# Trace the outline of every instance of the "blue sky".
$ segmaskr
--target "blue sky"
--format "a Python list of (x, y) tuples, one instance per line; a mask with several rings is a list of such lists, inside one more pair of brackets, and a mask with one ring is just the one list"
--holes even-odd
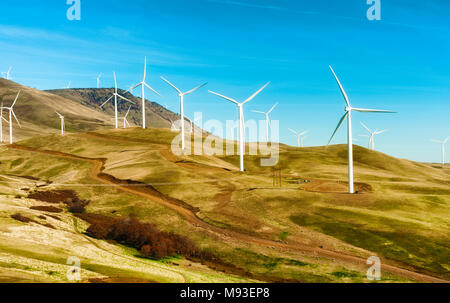
[[(206, 88), (186, 98), (186, 113), (192, 117), (195, 110), (203, 112), (204, 119), (236, 119), (236, 107), (207, 93), (209, 89), (243, 101), (269, 80), (272, 84), (246, 107), (246, 119), (259, 119), (250, 110), (267, 110), (277, 101), (281, 105), (273, 112), (272, 119), (280, 120), (281, 142), (295, 145), (296, 139), (287, 129), (311, 130), (304, 144), (310, 146), (326, 144), (344, 110), (344, 102), (328, 66), (332, 65), (340, 78), (354, 106), (396, 110), (396, 115), (354, 114), (355, 137), (366, 133), (358, 122), (362, 121), (374, 129), (390, 129), (376, 140), (376, 149), (394, 156), (420, 161), (440, 162), (440, 147), (430, 142), (432, 138), (441, 140), (450, 135), (450, 38), (450, 2), (445, 0), (412, 1), (406, 0), (381, 0), (382, 21), (368, 21), (366, 0), (327, 1), (285, 0), (179, 0), (127, 1), (81, 0), (81, 21), (70, 21), (65, 17), (68, 6), (65, 0), (37, 1), (36, 0), (0, 2), (0, 71), (6, 71), (11, 64), (13, 81), (39, 89), (62, 88), (71, 80), (73, 87), (95, 87), (97, 74), (103, 72), (102, 87), (113, 86), (112, 72), (116, 70), (120, 87), (125, 89), (141, 79), (144, 55), (148, 56), (149, 72), (148, 82), (164, 96), (149, 98), (177, 111), (177, 95), (159, 78), (162, 74), (185, 91), (204, 82), (210, 82)], [(333, 143), (346, 142), (345, 129), (341, 129)]]

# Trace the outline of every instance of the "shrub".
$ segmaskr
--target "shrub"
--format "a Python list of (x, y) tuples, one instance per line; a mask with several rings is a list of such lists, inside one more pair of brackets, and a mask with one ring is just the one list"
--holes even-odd
[(95, 238), (109, 240), (113, 240), (119, 243), (134, 247), (140, 250), (141, 254), (147, 257), (158, 259), (180, 255), (187, 257), (207, 256), (195, 247), (194, 243), (190, 239), (171, 233), (160, 231), (155, 225), (147, 223), (140, 222), (136, 217), (132, 215), (126, 218), (115, 218), (98, 215), (88, 214), (82, 214), (77, 216), (91, 224), (87, 230), (87, 234)]

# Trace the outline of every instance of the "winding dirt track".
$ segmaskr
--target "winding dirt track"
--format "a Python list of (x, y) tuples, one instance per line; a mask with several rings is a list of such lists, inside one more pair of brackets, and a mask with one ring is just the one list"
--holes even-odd
[[(181, 215), (190, 223), (194, 226), (232, 240), (260, 246), (277, 248), (283, 250), (291, 251), (303, 254), (310, 257), (321, 257), (349, 264), (363, 268), (368, 268), (366, 264), (366, 259), (361, 257), (317, 247), (308, 246), (298, 243), (293, 242), (289, 243), (283, 243), (250, 235), (232, 230), (217, 227), (209, 224), (200, 219), (193, 208), (179, 203), (174, 203), (175, 199), (165, 196), (154, 189), (150, 189), (144, 186), (131, 186), (123, 180), (119, 180), (112, 176), (103, 173), (105, 159), (100, 159), (88, 158), (60, 152), (47, 150), (41, 150), (29, 147), (14, 144), (7, 147), (10, 149), (52, 156), (61, 158), (84, 161), (94, 164), (90, 173), (91, 178), (105, 184), (113, 185), (116, 189), (146, 198), (169, 208)], [(433, 283), (448, 283), (449, 281), (426, 274), (417, 272), (396, 266), (387, 264), (382, 264), (382, 270), (386, 272), (420, 282)]]

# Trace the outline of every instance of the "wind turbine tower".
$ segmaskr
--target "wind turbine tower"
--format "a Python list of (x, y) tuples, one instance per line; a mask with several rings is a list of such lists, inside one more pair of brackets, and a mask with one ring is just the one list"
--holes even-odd
[(99, 107), (102, 107), (102, 109), (104, 105), (114, 98), (115, 119), (115, 128), (117, 129), (119, 128), (118, 119), (118, 98), (131, 103), (134, 104), (132, 101), (124, 97), (119, 94), (118, 93), (117, 80), (115, 72), (114, 73), (115, 90), (112, 96)]
[(244, 105), (252, 100), (263, 90), (271, 83), (269, 82), (266, 84), (260, 89), (247, 99), (244, 102), (240, 103), (234, 99), (225, 96), (214, 92), (212, 91), (208, 91), (211, 93), (216, 95), (237, 105), (239, 113), (239, 139), (240, 145), (239, 143), (240, 157), (240, 171), (243, 172), (245, 171), (244, 166), (244, 156), (245, 152), (244, 139), (244, 135), (245, 121), (243, 107)]
[(157, 92), (146, 83), (146, 79), (147, 61), (145, 56), (143, 79), (143, 80), (134, 86), (129, 89), (128, 92), (130, 92), (136, 88), (140, 86), (141, 86), (142, 92), (142, 126), (145, 130), (146, 126), (146, 122), (145, 97), (145, 87), (146, 87), (153, 92), (159, 96), (161, 95)]
[(178, 92), (178, 96), (180, 97), (180, 102), (181, 122), (181, 129), (182, 135), (181, 133), (182, 141), (182, 150), (185, 150), (185, 125), (184, 120), (185, 122), (184, 109), (184, 98), (185, 96), (190, 94), (207, 85), (207, 83), (205, 83), (191, 90), (184, 93), (174, 85), (166, 79), (165, 78), (161, 76), (161, 79), (164, 81), (172, 87)]
[(329, 66), (338, 84), (346, 103), (345, 114), (340, 120), (331, 138), (328, 143), (328, 145), (330, 144), (339, 129), (345, 120), (347, 118), (348, 130), (348, 162), (349, 194), (355, 194), (354, 185), (353, 157), (353, 145), (352, 122), (352, 114), (355, 110), (356, 112), (373, 113), (396, 113), (392, 111), (370, 109), (354, 108), (351, 105), (348, 97), (340, 81), (331, 66)]
[(376, 149), (375, 148), (375, 144), (374, 140), (375, 136), (383, 133), (387, 132), (387, 130), (379, 131), (375, 131), (375, 132), (368, 128), (365, 124), (361, 122), (361, 125), (368, 131), (370, 135), (368, 136), (369, 138), (369, 143), (368, 148), (372, 150)]
[(277, 103), (267, 112), (258, 111), (254, 111), (252, 112), (258, 113), (264, 115), (265, 115), (266, 119), (266, 142), (269, 142), (269, 129), (271, 126), (270, 119), (270, 115), (275, 108), (277, 107), (278, 103)]
[(65, 120), (64, 116), (59, 113), (55, 111), (57, 115), (58, 115), (61, 120), (61, 136), (64, 136), (65, 128)]
[(14, 116), (14, 118), (21, 129), (21, 126), (19, 121), (17, 118), (16, 114), (14, 113), (14, 109), (13, 109), (18, 99), (21, 92), (22, 91), (19, 91), (13, 103), (10, 107), (2, 107), (2, 109), (5, 109), (9, 111), (9, 118), (10, 136), (10, 144), (13, 144), (13, 123), (12, 119)]
[(442, 154), (442, 165), (445, 166), (445, 147), (448, 142), (450, 139), (450, 137), (446, 138), (446, 139), (442, 141), (434, 140), (430, 140), (435, 143), (441, 144), (442, 148), (441, 150)]

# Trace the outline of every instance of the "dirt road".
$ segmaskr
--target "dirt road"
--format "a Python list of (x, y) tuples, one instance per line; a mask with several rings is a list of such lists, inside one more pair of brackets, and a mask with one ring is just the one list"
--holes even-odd
[[(203, 229), (204, 231), (213, 233), (226, 238), (230, 241), (236, 241), (256, 245), (275, 248), (300, 253), (310, 257), (323, 257), (334, 261), (367, 269), (366, 258), (347, 254), (342, 252), (325, 249), (318, 247), (307, 246), (297, 242), (283, 243), (235, 231), (217, 227), (209, 224), (200, 219), (193, 208), (188, 206), (180, 201), (164, 195), (153, 188), (149, 186), (131, 186), (124, 180), (120, 180), (110, 175), (103, 173), (104, 166), (106, 159), (97, 159), (82, 157), (70, 154), (47, 150), (41, 150), (19, 145), (11, 145), (7, 147), (16, 150), (47, 155), (62, 158), (88, 162), (93, 164), (90, 176), (93, 179), (106, 184), (112, 185), (119, 190), (143, 197), (167, 207), (173, 210), (184, 217), (187, 221), (196, 227)], [(386, 272), (420, 282), (435, 283), (443, 283), (450, 282), (445, 280), (426, 274), (388, 264), (382, 264), (382, 270)]]

